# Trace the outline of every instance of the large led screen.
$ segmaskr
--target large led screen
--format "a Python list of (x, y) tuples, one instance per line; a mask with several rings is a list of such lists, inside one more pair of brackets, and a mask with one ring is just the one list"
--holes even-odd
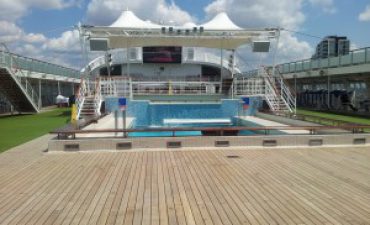
[(143, 62), (146, 63), (181, 63), (182, 53), (182, 48), (180, 47), (159, 47), (155, 46), (157, 47), (143, 47)]

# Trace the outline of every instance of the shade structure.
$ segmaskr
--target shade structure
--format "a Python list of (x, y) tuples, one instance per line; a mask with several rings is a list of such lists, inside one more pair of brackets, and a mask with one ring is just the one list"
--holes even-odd
[(91, 40), (105, 40), (109, 49), (154, 46), (173, 46), (196, 47), (231, 49), (235, 49), (242, 45), (251, 43), (255, 40), (266, 40), (277, 35), (276, 28), (248, 29), (240, 28), (232, 22), (225, 12), (217, 15), (210, 21), (201, 25), (196, 25), (193, 23), (188, 23), (181, 26), (176, 26), (160, 25), (139, 19), (132, 11), (124, 11), (116, 21), (111, 26), (84, 26), (80, 27), (81, 35), (86, 37)]
[(201, 25), (200, 26), (204, 28), (206, 30), (241, 30), (243, 29), (234, 24), (225, 12), (220, 12), (222, 13), (217, 14), (213, 19)]
[(109, 26), (110, 27), (132, 28), (136, 28), (151, 29), (159, 28), (162, 26), (146, 21), (142, 20), (135, 15), (132, 11), (130, 11), (126, 10), (122, 12), (118, 19)]
[(134, 47), (155, 46), (174, 46), (195, 47), (218, 48), (230, 49), (234, 49), (246, 43), (250, 42), (250, 37), (228, 38), (206, 37), (195, 37), (191, 38), (187, 37), (155, 37), (131, 37), (117, 36), (109, 37), (109, 46), (111, 49), (118, 48)]

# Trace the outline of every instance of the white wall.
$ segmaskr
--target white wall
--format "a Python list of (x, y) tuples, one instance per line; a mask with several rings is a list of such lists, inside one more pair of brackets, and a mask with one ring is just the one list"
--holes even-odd
[[(162, 79), (171, 79), (171, 77), (177, 78), (180, 79), (184, 77), (189, 75), (193, 76), (200, 75), (201, 73), (201, 65), (189, 64), (134, 64), (130, 64), (130, 74), (141, 74), (146, 77), (151, 77), (156, 78), (160, 77)], [(122, 73), (125, 74), (127, 73), (127, 65), (122, 65)], [(160, 70), (162, 66), (163, 70)]]

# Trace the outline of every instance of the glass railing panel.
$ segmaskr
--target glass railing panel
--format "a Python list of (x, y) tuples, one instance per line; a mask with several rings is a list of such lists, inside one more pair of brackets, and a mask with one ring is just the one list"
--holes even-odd
[(320, 62), (320, 68), (327, 68), (329, 65), (329, 59), (327, 58), (323, 58), (325, 59), (321, 59)]
[(366, 48), (366, 62), (370, 62), (370, 48)]
[(335, 67), (339, 66), (339, 57), (332, 57), (330, 58), (329, 59), (329, 66), (331, 67)]
[(355, 51), (353, 53), (353, 64), (360, 64), (365, 63), (365, 49), (357, 51)]
[(352, 55), (351, 53), (347, 55), (340, 56), (340, 65), (344, 66), (346, 65), (350, 65), (351, 63)]
[(289, 66), (289, 71), (291, 72), (295, 72), (296, 70), (295, 69), (296, 63), (290, 63)]
[(312, 60), (311, 63), (311, 68), (314, 69), (318, 69), (319, 67), (319, 60)]
[(303, 69), (306, 70), (310, 70), (311, 68), (310, 64), (311, 66), (311, 61), (309, 60), (307, 60), (303, 62)]
[(283, 64), (282, 70), (283, 68), (283, 73), (289, 73), (290, 71), (289, 72), (290, 67), (289, 69), (289, 64)]
[(296, 62), (296, 72), (301, 72), (303, 69), (303, 62)]

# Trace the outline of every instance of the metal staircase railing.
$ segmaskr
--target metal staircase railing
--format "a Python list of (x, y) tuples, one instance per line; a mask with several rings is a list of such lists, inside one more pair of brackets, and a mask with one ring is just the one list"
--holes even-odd
[(264, 67), (260, 70), (259, 71), (259, 75), (267, 78), (266, 82), (268, 82), (273, 89), (275, 93), (277, 98), (281, 99), (281, 100), (284, 104), (279, 103), (280, 107), (277, 111), (288, 111), (292, 113), (296, 113), (296, 96), (292, 95), (292, 94), (288, 86), (285, 82), (281, 74), (278, 69), (274, 69), (276, 70), (272, 74), (270, 70), (273, 68), (268, 68)]
[(93, 107), (95, 116), (99, 116), (101, 115), (100, 110), (103, 99), (102, 98), (101, 86), (101, 82), (99, 78), (98, 78), (94, 81), (87, 80), (81, 77), (81, 81), (79, 89), (77, 93), (76, 99), (75, 102), (77, 109), (77, 118), (79, 118), (83, 117), (82, 112), (84, 108), (84, 105), (87, 100), (85, 99), (93, 99), (94, 103), (93, 102)]
[(100, 79), (98, 78), (97, 78), (95, 83), (94, 98), (94, 103), (95, 115), (100, 116), (101, 114), (100, 110), (102, 102), (102, 98), (101, 89)]
[(258, 71), (258, 75), (253, 77), (239, 77), (234, 80), (234, 96), (261, 96), (265, 99), (271, 110), (276, 112), (283, 111), (288, 111), (292, 113), (296, 113), (296, 98), (291, 92), (289, 88), (285, 83), (283, 78), (280, 76), (274, 76), (270, 75), (268, 69), (263, 68)]
[(0, 44), (3, 47), (5, 51), (0, 51), (0, 66), (4, 67), (9, 73), (18, 86), (24, 94), (33, 107), (36, 112), (39, 112), (40, 107), (39, 102), (39, 97), (37, 92), (33, 89), (31, 84), (28, 80), (22, 69), (21, 70), (19, 66), (16, 57), (13, 57), (13, 55), (9, 50), (5, 44), (1, 43)]
[(77, 118), (80, 118), (81, 113), (82, 109), (85, 99), (85, 95), (87, 91), (86, 88), (85, 81), (82, 77), (81, 80), (81, 82), (75, 99), (75, 103), (77, 108)]

